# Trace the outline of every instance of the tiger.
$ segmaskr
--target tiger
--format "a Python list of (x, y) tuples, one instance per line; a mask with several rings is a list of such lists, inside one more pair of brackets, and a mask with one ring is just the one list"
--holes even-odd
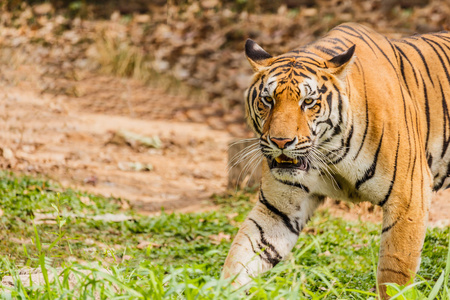
[(275, 266), (290, 253), (306, 223), (326, 197), (356, 203), (364, 201), (380, 206), (383, 213), (377, 276), (380, 297), (387, 300), (386, 283), (410, 284), (419, 270), (431, 198), (434, 191), (447, 188), (450, 184), (450, 33), (445, 31), (411, 36), (399, 39), (390, 39), (370, 28), (356, 23), (342, 23), (318, 40), (278, 56), (273, 56), (251, 39), (246, 40), (245, 54), (254, 72), (252, 82), (245, 95), (246, 120), (258, 139), (259, 152), (263, 156), (261, 181), (258, 200), (241, 226), (233, 241), (222, 270), (224, 278), (234, 277), (234, 285), (245, 285), (255, 276)]

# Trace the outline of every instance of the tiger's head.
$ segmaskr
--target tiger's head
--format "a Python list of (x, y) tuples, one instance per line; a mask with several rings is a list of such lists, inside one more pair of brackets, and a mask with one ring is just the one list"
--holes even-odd
[(272, 173), (277, 179), (290, 181), (296, 178), (300, 178), (309, 172), (311, 168), (316, 169), (324, 169), (328, 163), (333, 152), (344, 146), (339, 143), (343, 137), (348, 117), (349, 103), (346, 86), (346, 75), (353, 58), (355, 49), (355, 44), (339, 54), (326, 59), (306, 49), (295, 50), (274, 58), (251, 39), (246, 41), (245, 50), (247, 58), (255, 72), (251, 86), (246, 92), (246, 113), (247, 121), (260, 139), (261, 152), (267, 160)]

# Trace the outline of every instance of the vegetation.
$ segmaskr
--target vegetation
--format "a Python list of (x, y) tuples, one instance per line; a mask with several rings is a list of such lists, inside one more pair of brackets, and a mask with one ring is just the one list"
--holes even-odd
[[(218, 211), (190, 214), (167, 214), (163, 212), (157, 217), (140, 216), (131, 211), (118, 211), (124, 202), (119, 199), (105, 198), (62, 189), (46, 181), (27, 177), (16, 177), (11, 174), (2, 174), (0, 182), (1, 206), (0, 229), (0, 275), (4, 283), (0, 288), (1, 298), (36, 299), (111, 299), (115, 298), (152, 299), (296, 299), (300, 298), (315, 299), (375, 299), (375, 274), (380, 226), (371, 223), (347, 222), (320, 212), (302, 233), (291, 257), (263, 276), (255, 278), (251, 286), (236, 290), (226, 280), (220, 279), (220, 271), (234, 234), (252, 206), (249, 200), (252, 194), (243, 192), (236, 195), (217, 197)], [(395, 286), (390, 287), (392, 293), (400, 292), (398, 299), (450, 299), (449, 284), (450, 261), (449, 242), (450, 228), (429, 230), (425, 243), (421, 270), (414, 286), (405, 289)], [(21, 276), (25, 267), (40, 268), (42, 280), (31, 282), (32, 275)], [(6, 284), (7, 275), (14, 286)]]

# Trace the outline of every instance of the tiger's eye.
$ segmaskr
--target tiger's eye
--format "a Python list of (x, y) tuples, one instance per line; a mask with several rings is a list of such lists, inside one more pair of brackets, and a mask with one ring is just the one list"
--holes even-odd
[(269, 96), (265, 96), (267, 97), (262, 97), (261, 99), (264, 104), (265, 105), (271, 107), (272, 107), (273, 101), (273, 99)]
[(304, 104), (307, 105), (311, 105), (314, 101), (314, 99), (313, 99), (308, 98), (304, 100)]

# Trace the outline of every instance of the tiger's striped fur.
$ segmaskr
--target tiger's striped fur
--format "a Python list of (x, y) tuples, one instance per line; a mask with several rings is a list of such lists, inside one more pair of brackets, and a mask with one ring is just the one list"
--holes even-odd
[[(297, 241), (299, 233), (318, 205), (327, 197), (354, 202), (367, 201), (383, 207), (383, 221), (377, 278), (380, 284), (391, 282), (403, 284), (411, 281), (419, 267), (432, 192), (450, 185), (450, 33), (443, 32), (412, 36), (398, 40), (391, 40), (362, 25), (347, 23), (339, 26), (317, 41), (274, 58), (250, 39), (246, 45), (246, 55), (256, 73), (246, 95), (246, 108), (248, 122), (260, 139), (261, 152), (265, 158), (259, 200), (240, 229), (232, 245), (224, 266), (225, 277), (237, 275), (237, 283), (246, 284), (250, 277), (273, 267), (289, 253)], [(379, 292), (386, 298), (383, 286)]]

